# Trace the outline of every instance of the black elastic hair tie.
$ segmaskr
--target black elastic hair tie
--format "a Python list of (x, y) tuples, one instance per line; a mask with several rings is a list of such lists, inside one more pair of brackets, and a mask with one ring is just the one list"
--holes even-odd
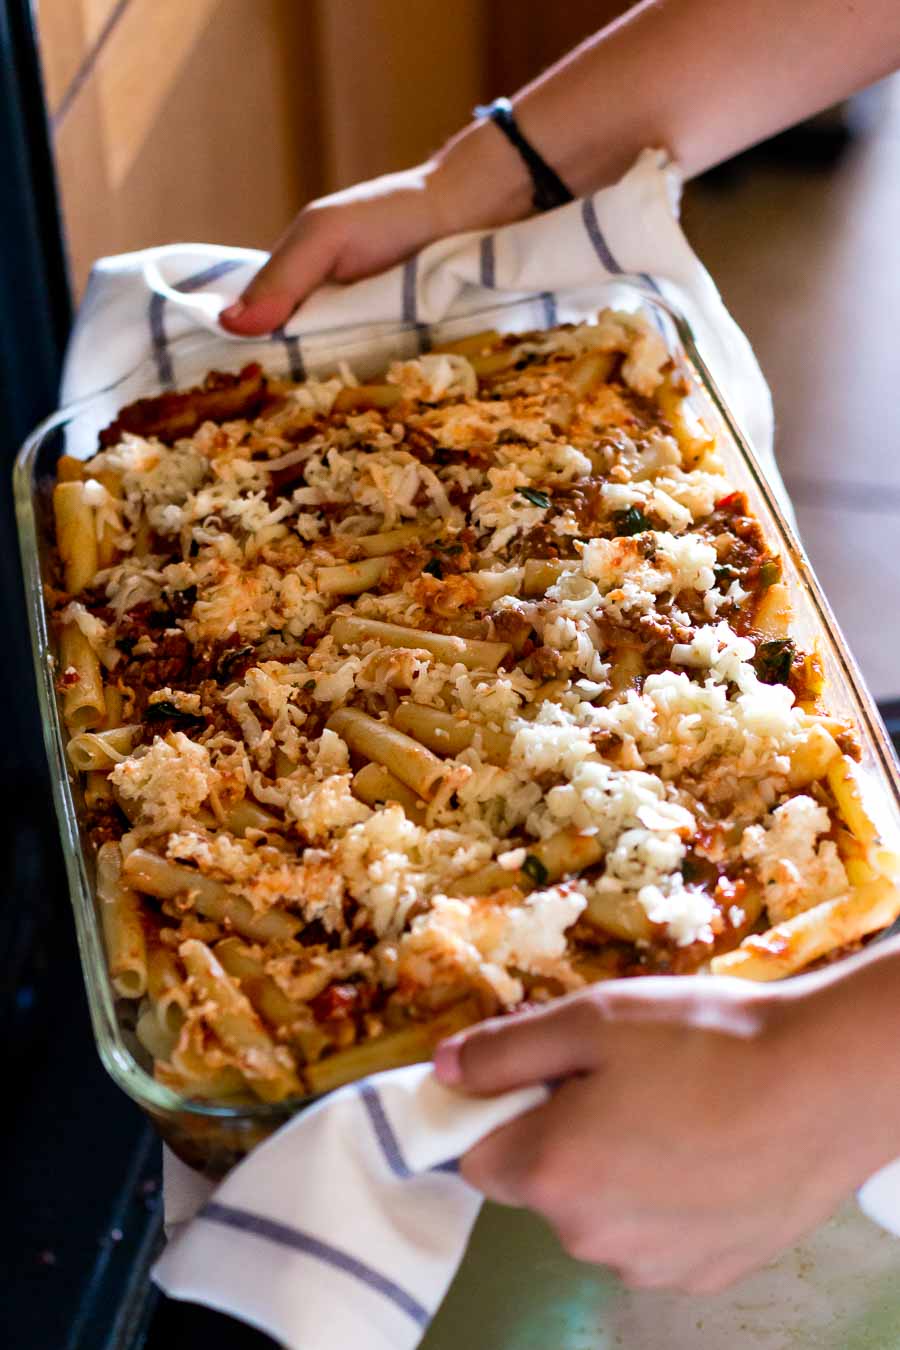
[(527, 140), (519, 129), (509, 98), (501, 97), (486, 105), (479, 105), (474, 110), (474, 117), (479, 120), (491, 120), (504, 134), (516, 150), (527, 167), (534, 189), (532, 199), (535, 209), (541, 213), (574, 201), (574, 195), (562, 180)]

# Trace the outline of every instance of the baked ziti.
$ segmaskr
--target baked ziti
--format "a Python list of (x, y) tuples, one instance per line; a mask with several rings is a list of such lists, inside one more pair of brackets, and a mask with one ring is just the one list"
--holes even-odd
[(643, 319), (606, 309), (594, 323), (510, 336), (488, 331), (389, 367), (380, 383), (360, 384), (350, 369), (294, 385), (253, 367), (124, 408), (86, 463), (63, 455), (54, 492), (58, 570), (52, 601), (58, 640), (58, 679), (72, 768), (82, 775), (87, 828), (96, 850), (97, 895), (115, 991), (135, 1003), (136, 1029), (162, 1083), (200, 1099), (280, 1101), (322, 1091), (371, 1071), (428, 1058), (437, 1040), (474, 1020), (614, 976), (705, 970), (765, 980), (790, 974), (857, 942), (898, 915), (897, 858), (880, 838), (866, 801), (853, 726), (828, 713), (819, 656), (792, 637), (790, 596), (780, 564), (742, 494), (724, 480), (713, 426), (697, 413), (689, 376)]

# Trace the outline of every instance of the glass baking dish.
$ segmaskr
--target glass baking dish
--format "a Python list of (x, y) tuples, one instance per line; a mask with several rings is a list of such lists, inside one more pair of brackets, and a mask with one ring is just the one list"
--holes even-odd
[(46, 745), (91, 1016), (100, 1057), (111, 1076), (153, 1119), (166, 1141), (185, 1162), (217, 1177), (311, 1098), (273, 1104), (223, 1105), (189, 1099), (156, 1082), (148, 1070), (149, 1058), (133, 1034), (133, 1005), (116, 997), (108, 976), (94, 892), (93, 862), (82, 831), (80, 790), (65, 757), (63, 728), (54, 681), (54, 655), (43, 592), (52, 544), (50, 492), (56, 461), (62, 452), (88, 459), (96, 450), (98, 433), (127, 402), (156, 393), (171, 379), (181, 388), (199, 382), (210, 369), (235, 371), (254, 359), (278, 376), (327, 375), (345, 360), (360, 377), (370, 377), (392, 360), (417, 355), (432, 341), (447, 341), (490, 328), (511, 332), (591, 319), (604, 306), (644, 312), (695, 377), (697, 409), (716, 426), (729, 487), (744, 489), (769, 541), (779, 541), (795, 612), (794, 630), (805, 647), (818, 643), (827, 676), (827, 703), (835, 713), (853, 718), (862, 744), (862, 765), (872, 789), (870, 805), (883, 837), (900, 839), (900, 776), (884, 727), (801, 546), (700, 355), (689, 324), (673, 307), (642, 283), (621, 279), (575, 293), (520, 298), (424, 329), (421, 325), (382, 326), (350, 341), (340, 330), (304, 337), (301, 350), (296, 338), (238, 342), (212, 334), (179, 339), (149, 358), (114, 385), (52, 415), (31, 434), (17, 458), (14, 477), (17, 515), (32, 641)]

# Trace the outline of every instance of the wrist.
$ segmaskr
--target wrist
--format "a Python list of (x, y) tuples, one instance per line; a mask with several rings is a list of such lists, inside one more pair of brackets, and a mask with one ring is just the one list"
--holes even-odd
[(443, 146), (424, 167), (426, 182), (436, 234), (440, 236), (510, 223), (533, 214), (532, 194), (533, 186), (526, 167), (515, 150), (497, 128), (487, 121), (472, 122)]

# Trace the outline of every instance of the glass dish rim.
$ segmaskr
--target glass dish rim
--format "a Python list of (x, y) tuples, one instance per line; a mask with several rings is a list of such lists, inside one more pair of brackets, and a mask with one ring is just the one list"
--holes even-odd
[[(114, 1082), (149, 1113), (169, 1117), (184, 1115), (235, 1122), (261, 1123), (281, 1121), (319, 1099), (313, 1094), (276, 1103), (225, 1104), (188, 1098), (157, 1082), (140, 1064), (125, 1043), (106, 966), (101, 927), (80, 836), (55, 688), (46, 608), (43, 601), (33, 463), (47, 437), (147, 371), (147, 388), (160, 383), (151, 351), (127, 371), (97, 390), (65, 404), (37, 425), (26, 438), (14, 461), (13, 476), (16, 517), (43, 734), (54, 804), (63, 850), (84, 982), (98, 1054)], [(558, 293), (586, 300), (611, 289), (625, 289), (650, 307), (664, 312), (672, 324), (683, 353), (701, 391), (711, 401), (786, 547), (849, 687), (879, 773), (900, 809), (900, 772), (880, 716), (794, 528), (773, 491), (751, 443), (738, 424), (707, 365), (690, 322), (674, 303), (639, 278), (616, 276), (605, 282)], [(302, 337), (313, 359), (317, 343), (335, 363), (393, 337), (421, 336), (421, 325), (401, 322), (371, 325), (368, 333), (332, 327)], [(220, 343), (219, 362), (232, 341), (236, 359), (243, 348), (252, 362), (252, 348), (275, 345), (270, 334), (256, 339), (229, 339), (228, 335), (194, 331), (172, 339), (167, 346), (172, 355), (197, 353)], [(445, 331), (458, 327), (476, 333), (479, 318), (502, 313), (541, 299), (540, 292), (512, 296), (432, 325)], [(792, 976), (792, 982), (816, 979), (814, 973)]]

